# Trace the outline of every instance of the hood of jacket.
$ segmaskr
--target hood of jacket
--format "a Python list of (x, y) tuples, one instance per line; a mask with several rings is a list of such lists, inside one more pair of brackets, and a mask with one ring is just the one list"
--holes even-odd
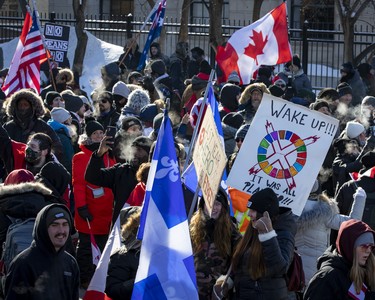
[(297, 222), (299, 230), (305, 230), (313, 227), (317, 224), (322, 223), (330, 217), (339, 212), (337, 204), (333, 199), (329, 199), (329, 201), (319, 200), (312, 200), (308, 199), (307, 201), (315, 202), (313, 208), (314, 209), (306, 210), (306, 206), (299, 218)]
[(71, 225), (70, 234), (74, 234), (74, 229), (72, 225), (73, 224), (73, 219), (70, 212), (66, 206), (62, 204), (56, 204), (50, 205), (44, 207), (38, 214), (36, 218), (33, 233), (34, 243), (45, 251), (51, 254), (55, 254), (64, 253), (66, 244), (56, 252), (54, 247), (50, 239), (48, 234), (47, 217), (48, 212), (52, 207), (58, 206), (62, 209), (66, 211), (66, 215), (68, 216), (69, 220), (68, 220)]
[(10, 116), (15, 117), (16, 113), (17, 106), (17, 102), (22, 98), (26, 99), (31, 105), (33, 112), (33, 116), (37, 118), (42, 117), (46, 112), (45, 107), (44, 107), (42, 98), (36, 94), (28, 90), (24, 89), (22, 89), (12, 95), (6, 107), (6, 112), (8, 116)]

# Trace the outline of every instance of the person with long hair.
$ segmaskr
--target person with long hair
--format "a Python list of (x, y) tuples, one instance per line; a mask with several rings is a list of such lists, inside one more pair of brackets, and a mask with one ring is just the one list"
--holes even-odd
[(296, 218), (293, 214), (290, 208), (279, 207), (279, 203), (276, 193), (270, 188), (265, 188), (253, 194), (249, 200), (248, 205), (251, 222), (246, 231), (242, 239), (238, 244), (232, 259), (232, 264), (235, 290), (234, 299), (287, 299), (288, 293), (285, 275), (293, 259), (294, 247), (294, 236), (296, 232)]
[(200, 199), (199, 208), (192, 217), (190, 225), (190, 231), (194, 257), (199, 299), (211, 299), (212, 295), (213, 287), (216, 281), (222, 274), (226, 274), (229, 268), (233, 250), (240, 237), (239, 233), (229, 214), (229, 209), (228, 200), (225, 191), (220, 188), (216, 196), (210, 217), (209, 213), (203, 198)]
[(375, 247), (374, 239), (375, 233), (367, 224), (361, 221), (352, 219), (344, 222), (341, 224), (336, 242), (336, 249), (332, 246), (328, 248), (322, 256), (318, 260), (318, 270), (310, 282), (304, 295), (304, 299), (310, 300), (317, 299), (321, 300), (328, 299), (375, 299), (375, 257), (373, 251)]

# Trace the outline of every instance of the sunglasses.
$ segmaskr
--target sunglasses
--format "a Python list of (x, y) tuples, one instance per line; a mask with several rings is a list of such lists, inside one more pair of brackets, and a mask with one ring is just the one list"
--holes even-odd
[(102, 99), (98, 100), (102, 103), (106, 103), (110, 101), (107, 99)]
[(374, 251), (375, 247), (375, 245), (373, 244), (363, 244), (359, 246), (359, 248), (360, 246), (362, 251), (366, 251), (370, 248), (371, 251)]
[(237, 143), (242, 142), (245, 140), (242, 138), (236, 138), (235, 140)]

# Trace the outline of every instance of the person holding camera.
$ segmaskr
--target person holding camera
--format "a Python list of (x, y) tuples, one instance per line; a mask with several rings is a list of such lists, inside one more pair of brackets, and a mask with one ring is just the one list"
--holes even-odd
[[(111, 189), (101, 186), (92, 184), (85, 180), (84, 175), (92, 153), (99, 148), (100, 143), (104, 136), (104, 129), (102, 125), (95, 121), (91, 121), (86, 124), (85, 133), (79, 137), (79, 144), (81, 151), (74, 155), (72, 166), (72, 180), (75, 204), (75, 217), (74, 215), (75, 226), (79, 235), (79, 239), (77, 249), (77, 260), (80, 270), (80, 277), (81, 287), (87, 288), (95, 269), (95, 265), (93, 265), (90, 236), (90, 231), (94, 236), (95, 240), (100, 250), (103, 251), (109, 234), (111, 224), (113, 203), (114, 197)], [(110, 167), (115, 164), (115, 160), (107, 153), (102, 157), (101, 164), (104, 167)]]

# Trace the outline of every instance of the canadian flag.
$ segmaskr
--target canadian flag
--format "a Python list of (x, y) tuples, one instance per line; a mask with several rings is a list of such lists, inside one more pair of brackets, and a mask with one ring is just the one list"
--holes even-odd
[(246, 27), (242, 28), (234, 33), (228, 41), (225, 47), (219, 46), (216, 57), (217, 62), (227, 78), (232, 71), (237, 71), (243, 84), (249, 84), (253, 74), (261, 65), (276, 65), (290, 61), (292, 58), (291, 48), (288, 39), (287, 16), (287, 9), (286, 2), (283, 3), (277, 7), (260, 19)]

